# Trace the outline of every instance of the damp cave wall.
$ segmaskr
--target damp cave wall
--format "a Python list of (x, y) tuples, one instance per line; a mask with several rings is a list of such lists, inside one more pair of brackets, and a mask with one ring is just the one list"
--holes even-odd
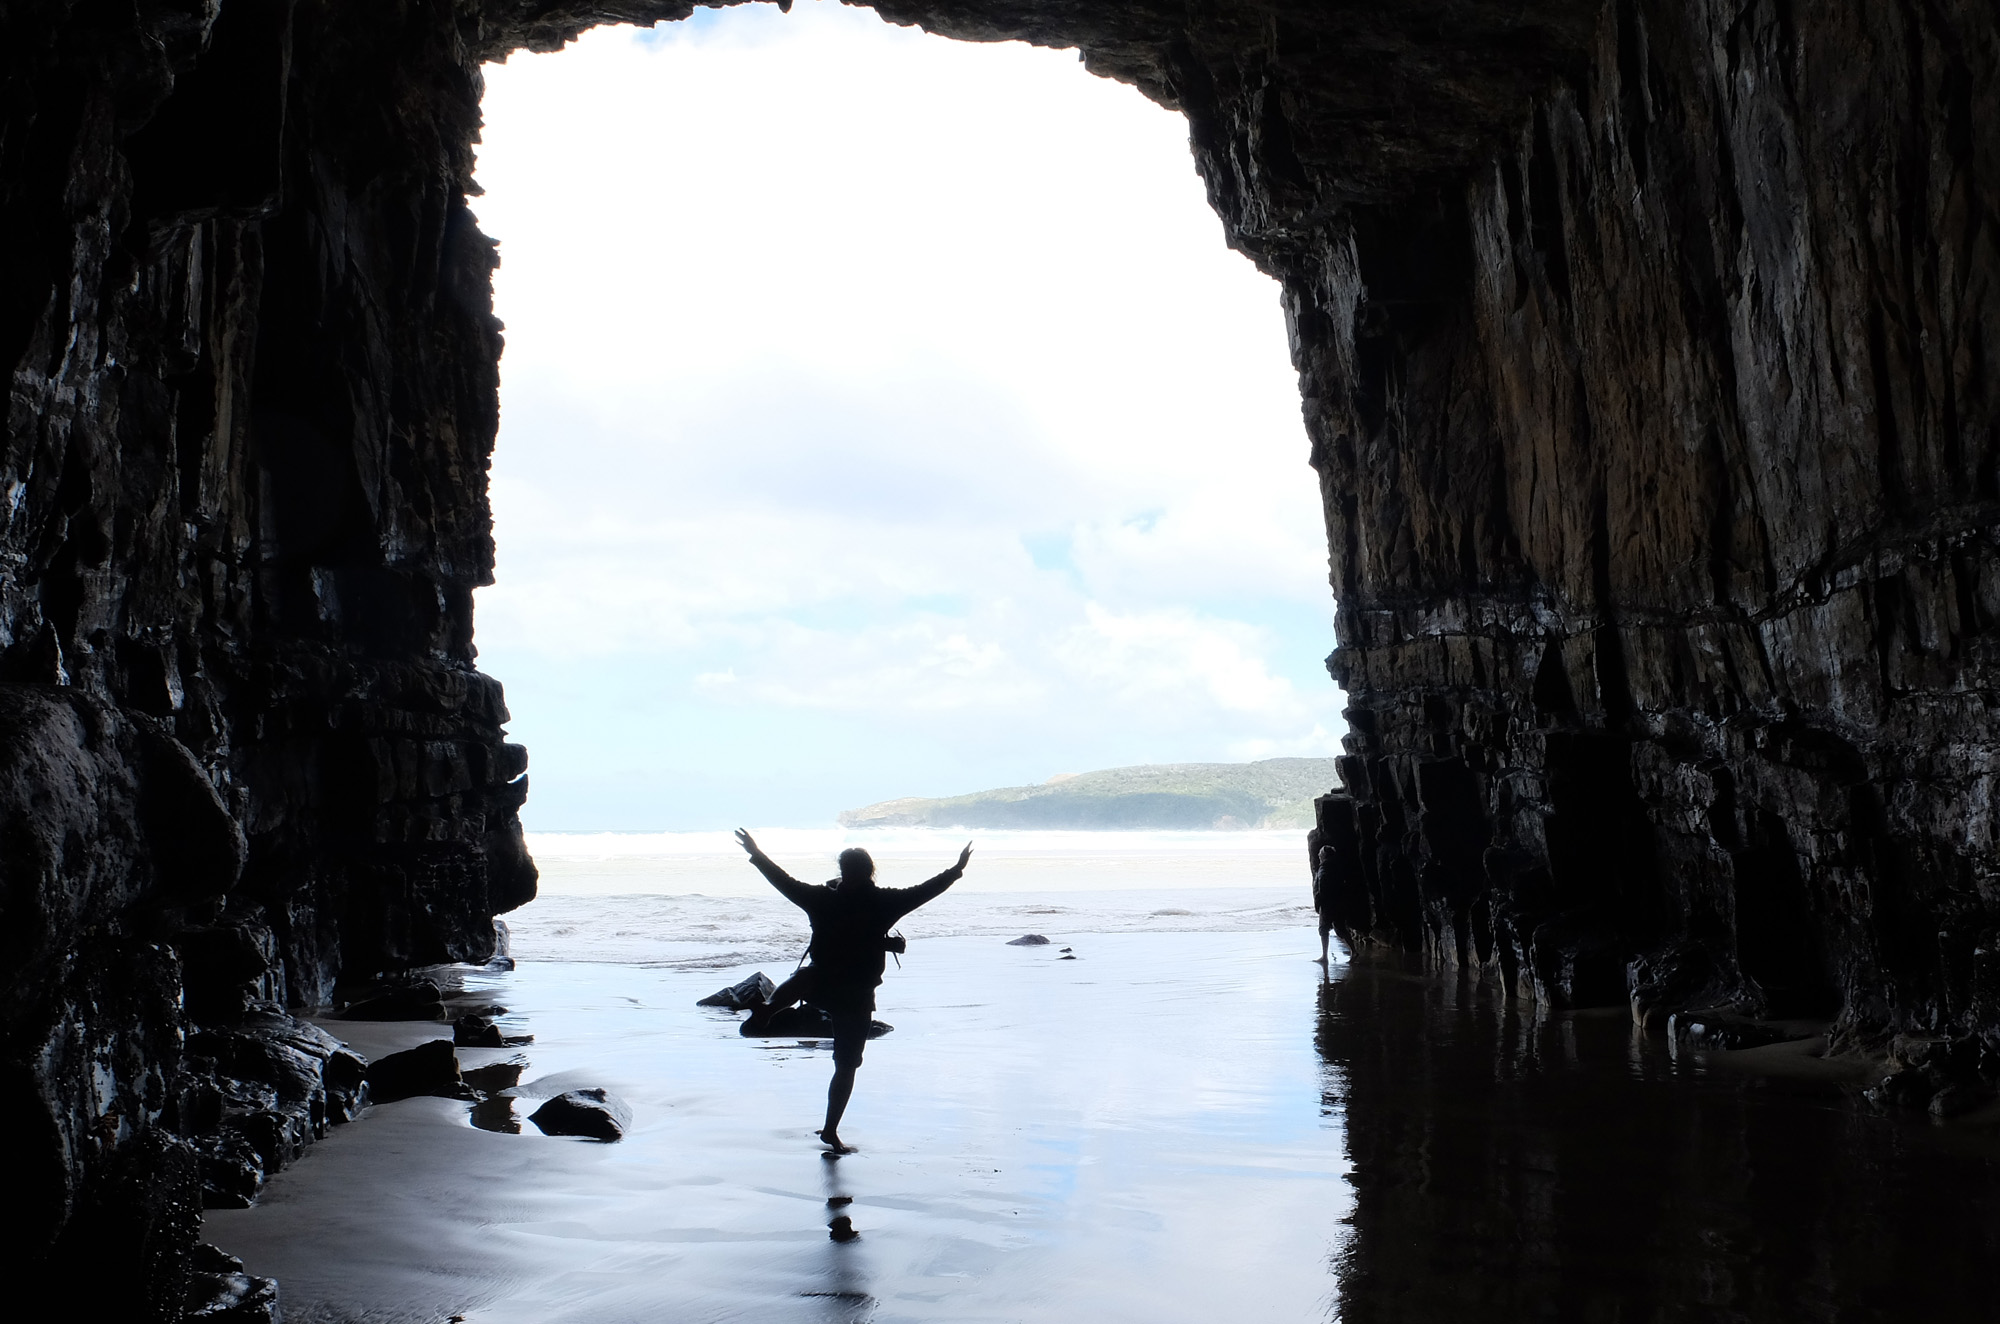
[[(1343, 931), (1497, 975), (1541, 1000), (1839, 1013), (1851, 1033), (2000, 1028), (1990, 789), (1996, 750), (1990, 632), (2000, 607), (1993, 386), (1996, 20), (1978, 4), (1775, 3), (882, 0), (883, 15), (957, 37), (1079, 47), (1086, 65), (1181, 111), (1226, 239), (1280, 281), (1327, 518), (1339, 643), (1329, 665), (1352, 699), (1343, 788), (1320, 806)], [(0, 895), (9, 957), (0, 1056), (23, 1203), (45, 1213), (30, 1258), (87, 1254), (143, 1265), (132, 1299), (170, 1318), (199, 1197), (182, 1096), (188, 1031), (261, 1003), (306, 1006), (375, 971), (490, 952), (490, 917), (533, 894), (518, 824), (526, 754), (504, 741), (500, 687), (475, 669), (469, 595), (492, 569), (484, 470), (498, 420), (492, 248), (466, 207), (483, 63), (609, 22), (685, 18), (688, 4), (503, 0), (10, 1), (0, 8), (0, 353), (11, 373), (0, 509)]]
[(69, 1282), (67, 1307), (93, 1318), (177, 1318), (206, 1186), (251, 1184), (295, 1156), (329, 1120), (323, 1049), (283, 1015), (384, 971), (493, 954), (493, 915), (532, 897), (536, 878), (519, 830), (526, 752), (504, 741), (501, 688), (473, 666), (471, 595), (493, 564), (484, 475), (497, 421), (499, 330), (489, 308), (493, 250), (465, 208), (480, 79), (449, 7), (289, 3), (10, 3), (0, 5), (0, 356), (10, 375), (0, 492), (0, 1106), (7, 1126), (6, 1183), (22, 1229), (4, 1247), (31, 1283)]
[(1321, 803), (1343, 926), (1358, 938), (1423, 949), (1445, 965), (1491, 969), (1521, 992), (1565, 1006), (1625, 1002), (1654, 1025), (1675, 1009), (1723, 1004), (1751, 1014), (1838, 1016), (1839, 1042), (1877, 1042), (1885, 1032), (1986, 1037), (2000, 1031), (2000, 897), (1995, 844), (1996, 465), (1996, 16), (1978, 5), (1627, 5), (1605, 9), (1583, 54), (1458, 184), (1382, 217), (1363, 216), (1287, 294), (1328, 517), (1340, 643), (1329, 665), (1354, 702), (1344, 792)]

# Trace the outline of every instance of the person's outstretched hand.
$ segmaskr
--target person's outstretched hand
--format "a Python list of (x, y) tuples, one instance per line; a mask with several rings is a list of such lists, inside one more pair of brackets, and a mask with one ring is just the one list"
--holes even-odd
[(760, 857), (763, 853), (747, 830), (738, 828), (735, 834), (736, 839), (752, 858)]
[(957, 862), (956, 867), (961, 871), (965, 870), (973, 850), (972, 843), (968, 842), (962, 850)]

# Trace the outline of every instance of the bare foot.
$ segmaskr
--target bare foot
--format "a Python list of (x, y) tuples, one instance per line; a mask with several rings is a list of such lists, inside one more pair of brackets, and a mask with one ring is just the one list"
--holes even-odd
[(844, 1144), (835, 1131), (820, 1131), (815, 1133), (827, 1147), (830, 1154), (839, 1155), (857, 1152), (855, 1148)]

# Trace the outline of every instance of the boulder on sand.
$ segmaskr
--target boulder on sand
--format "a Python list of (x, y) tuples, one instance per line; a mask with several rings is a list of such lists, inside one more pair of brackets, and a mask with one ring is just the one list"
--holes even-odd
[(775, 986), (769, 978), (759, 971), (736, 984), (698, 1000), (697, 1006), (725, 1008), (735, 1010), (744, 1010), (767, 1003), (775, 992)]
[(529, 1120), (547, 1135), (584, 1137), (604, 1142), (617, 1142), (631, 1125), (631, 1113), (624, 1103), (600, 1088), (567, 1091), (548, 1100), (530, 1116)]
[(191, 1252), (189, 1267), (191, 1271), (179, 1318), (184, 1321), (199, 1321), (203, 1324), (273, 1324), (279, 1317), (277, 1283), (273, 1279), (250, 1276), (241, 1260), (205, 1243), (197, 1243)]
[(409, 985), (398, 987), (351, 1004), (335, 1014), (341, 1019), (368, 1021), (444, 1020), (446, 1015), (439, 984), (430, 980), (422, 980)]
[(1021, 946), (1036, 946), (1049, 945), (1050, 941), (1045, 935), (1030, 933), (1009, 941), (1006, 945)]
[(452, 1040), (438, 1039), (409, 1050), (387, 1055), (372, 1062), (367, 1069), (367, 1082), (371, 1099), (376, 1102), (388, 1102), (420, 1095), (455, 1096), (463, 1086)]
[(505, 1047), (506, 1042), (499, 1027), (490, 1018), (479, 1015), (467, 1015), (453, 1022), (453, 1041), (457, 1046), (470, 1047)]

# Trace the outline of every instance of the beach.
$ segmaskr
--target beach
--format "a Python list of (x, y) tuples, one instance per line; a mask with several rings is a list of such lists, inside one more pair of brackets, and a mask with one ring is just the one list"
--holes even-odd
[[(804, 942), (799, 916), (740, 862), (710, 855), (545, 857), (553, 887), (512, 922), (516, 970), (456, 972), (463, 991), (510, 1007), (507, 1027), (534, 1034), (517, 1114), (566, 1087), (607, 1087), (633, 1109), (633, 1131), (618, 1145), (474, 1129), (464, 1102), (426, 1097), (375, 1107), (273, 1181), (256, 1208), (208, 1214), (207, 1236), (283, 1284), (287, 1317), (332, 1320), (933, 1320), (1226, 1318), (1252, 1305), (1263, 1319), (1326, 1317), (1346, 1195), (1341, 1149), (1312, 1040), (1317, 943), (1300, 887), (1270, 886), (1280, 866), (1304, 875), (1294, 833), (1290, 851), (1240, 851), (1177, 867), (1176, 879), (1236, 886), (1077, 888), (1076, 882), (1159, 878), (1145, 851), (1083, 852), (983, 851), (968, 883), (904, 924), (911, 950), (887, 975), (877, 1015), (897, 1028), (870, 1045), (844, 1131), (859, 1153), (830, 1162), (817, 1144), (831, 1045), (740, 1038), (737, 1014), (694, 1007), (696, 999), (757, 969), (782, 979)], [(437, 1025), (323, 1022), (370, 1056), (436, 1038)], [(885, 880), (912, 883), (950, 860), (908, 859), (881, 851)], [(860, 1236), (836, 1243), (827, 1225), (844, 1212)], [(466, 1067), (518, 1051), (460, 1049)], [(1050, 937), (1047, 946), (1007, 946), (1026, 931)]]
[[(289, 1318), (513, 1321), (1325, 1318), (1345, 1201), (1342, 1151), (1311, 1040), (1314, 939), (1300, 930), (1237, 934), (1061, 935), (1079, 959), (983, 937), (918, 940), (885, 990), (879, 1015), (897, 1029), (871, 1044), (844, 1131), (859, 1153), (829, 1162), (815, 1140), (830, 1063), (827, 1046), (740, 1038), (735, 1014), (695, 1009), (694, 1000), (740, 973), (530, 962), (508, 976), (468, 975), (468, 990), (502, 998), (537, 1037), (520, 1113), (560, 1088), (604, 1086), (633, 1108), (634, 1130), (618, 1145), (473, 1129), (459, 1101), (421, 1098), (378, 1107), (275, 1180), (257, 1208), (209, 1214), (209, 1237), (283, 1283)], [(378, 1028), (383, 1048), (434, 1036), (436, 1027)], [(849, 1215), (860, 1239), (839, 1245), (827, 1230), (837, 1212)], [(467, 1064), (508, 1050), (461, 1050)]]
[[(1390, 960), (1337, 961), (1324, 979), (1303, 885), (1274, 886), (1275, 862), (1215, 853), (1171, 888), (1138, 849), (1126, 853), (1127, 887), (1069, 887), (1114, 865), (1010, 867), (998, 849), (983, 861), (996, 888), (956, 890), (905, 925), (911, 949), (887, 974), (877, 1015), (896, 1029), (870, 1044), (843, 1133), (859, 1152), (829, 1160), (815, 1141), (831, 1059), (824, 1041), (742, 1039), (735, 1013), (695, 1007), (696, 999), (754, 971), (787, 974), (804, 931), (776, 895), (731, 883), (700, 893), (602, 891), (555, 867), (549, 894), (514, 917), (517, 969), (441, 971), (468, 999), (505, 1003), (507, 1030), (535, 1035), (522, 1049), (460, 1049), (464, 1066), (525, 1055), (515, 1119), (562, 1089), (604, 1087), (630, 1106), (634, 1125), (618, 1144), (474, 1128), (466, 1102), (424, 1097), (373, 1107), (272, 1180), (255, 1208), (209, 1211), (204, 1236), (281, 1283), (289, 1321), (485, 1321), (1269, 1321), (1655, 1317), (1660, 1310), (1786, 1319), (1975, 1318), (1993, 1277), (1999, 1163), (1990, 1128), (1937, 1129), (1872, 1111), (1838, 1071), (1802, 1080), (1681, 1053), (1636, 1034), (1621, 1011), (1560, 1015)], [(437, 1037), (439, 1025), (322, 1022), (370, 1057)], [(918, 880), (928, 848), (886, 870), (890, 883)], [(1049, 944), (1009, 946), (1024, 931)]]

